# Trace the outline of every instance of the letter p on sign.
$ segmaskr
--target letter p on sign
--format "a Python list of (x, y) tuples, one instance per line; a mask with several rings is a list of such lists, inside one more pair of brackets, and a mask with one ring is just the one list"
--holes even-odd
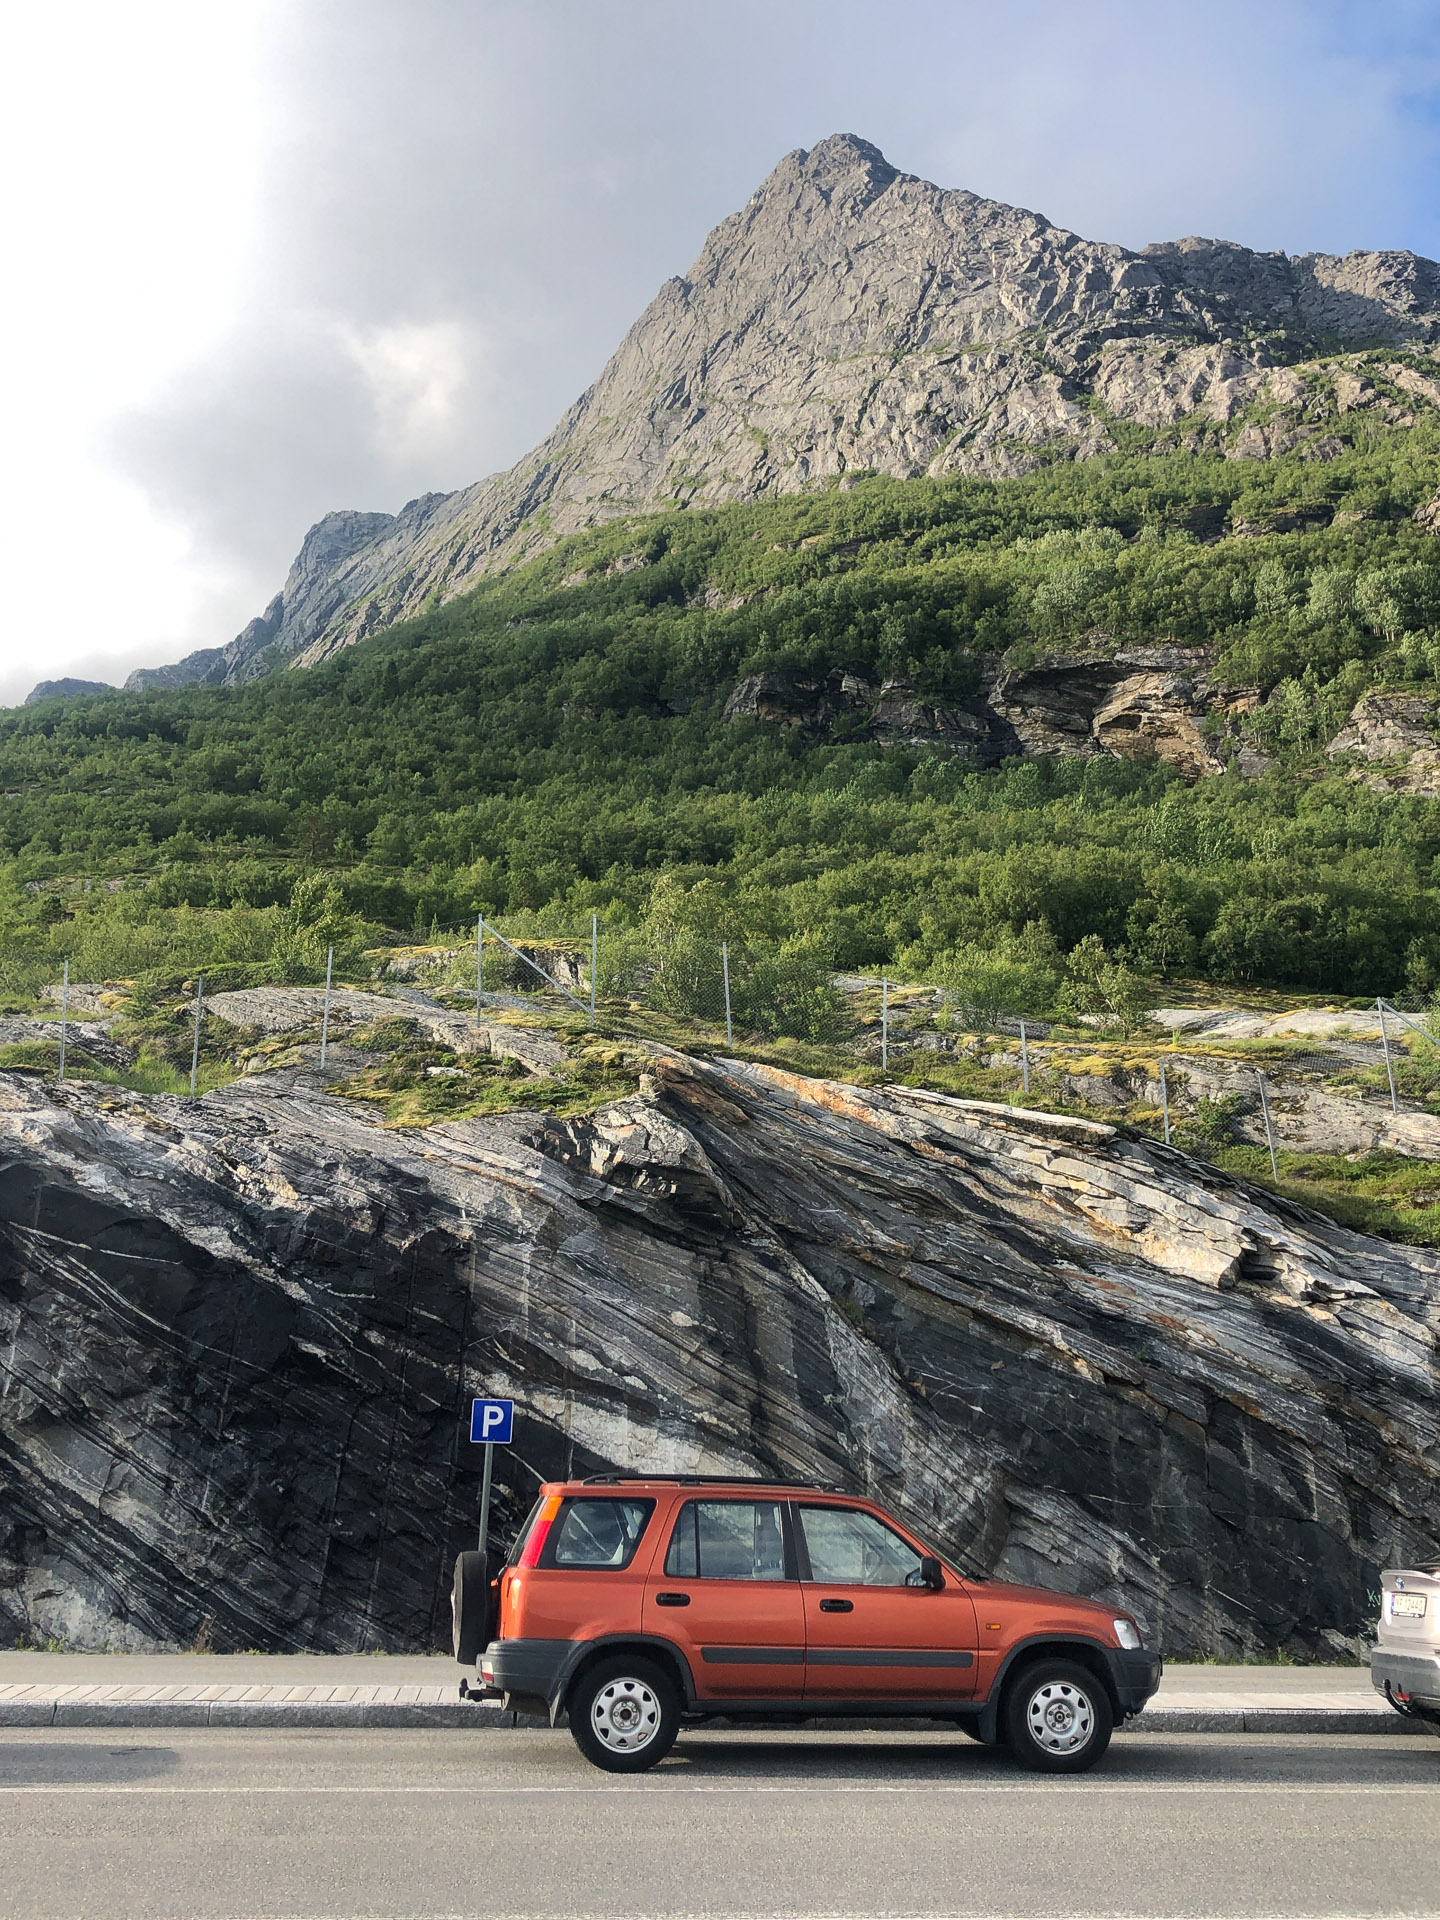
[(506, 1399), (477, 1399), (473, 1400), (470, 1437), (472, 1443), (509, 1445), (512, 1437), (514, 1401)]

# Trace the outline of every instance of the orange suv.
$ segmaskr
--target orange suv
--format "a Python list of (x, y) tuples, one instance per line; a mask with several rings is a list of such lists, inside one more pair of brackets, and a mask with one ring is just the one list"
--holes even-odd
[(864, 1498), (777, 1482), (654, 1476), (547, 1484), (498, 1574), (477, 1551), (458, 1556), (453, 1597), (456, 1657), (479, 1670), (482, 1686), (461, 1693), (557, 1720), (566, 1712), (574, 1738), (589, 1761), (612, 1772), (639, 1772), (664, 1758), (682, 1726), (715, 1717), (758, 1723), (842, 1715), (943, 1718), (1037, 1770), (1079, 1773), (1103, 1757), (1115, 1722), (1139, 1712), (1159, 1684), (1162, 1664), (1129, 1616), (1068, 1594), (962, 1577), (884, 1509)]

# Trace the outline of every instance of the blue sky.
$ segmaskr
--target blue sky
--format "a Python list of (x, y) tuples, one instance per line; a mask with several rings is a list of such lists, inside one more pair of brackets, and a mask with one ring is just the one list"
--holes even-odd
[(689, 265), (713, 222), (742, 203), (784, 152), (840, 130), (871, 138), (904, 170), (1032, 208), (1088, 236), (1134, 245), (1199, 232), (1292, 252), (1398, 246), (1440, 256), (1440, 4), (1208, 0), (1208, 4), (780, 0), (237, 0), (211, 10), (186, 0), (75, 0), (22, 26), (5, 118), (8, 243), (23, 292), (0, 320), (11, 454), (0, 518), (8, 545), (6, 628), (0, 632), (0, 699), (18, 697), (40, 672), (84, 671), (105, 679), (228, 638), (277, 588), (308, 524), (331, 507), (395, 508), (414, 493), (463, 484), (518, 459), (591, 379), (661, 280)]

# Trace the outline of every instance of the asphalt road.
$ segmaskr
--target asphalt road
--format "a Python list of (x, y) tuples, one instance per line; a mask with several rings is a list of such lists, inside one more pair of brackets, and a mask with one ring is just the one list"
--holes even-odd
[(0, 1732), (0, 1914), (14, 1920), (404, 1920), (533, 1916), (1428, 1915), (1440, 1913), (1440, 1739), (1126, 1734), (1094, 1774), (1057, 1783), (1018, 1773), (999, 1755), (952, 1735), (688, 1734), (656, 1773), (628, 1780), (590, 1770), (563, 1732), (134, 1731), (108, 1738), (86, 1729)]

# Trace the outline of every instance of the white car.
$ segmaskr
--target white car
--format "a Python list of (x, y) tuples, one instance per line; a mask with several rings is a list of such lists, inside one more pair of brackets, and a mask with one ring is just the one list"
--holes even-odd
[(1440, 1733), (1440, 1567), (1427, 1570), (1386, 1570), (1382, 1575), (1381, 1610), (1376, 1643), (1371, 1652), (1372, 1683), (1400, 1712), (1429, 1724)]

